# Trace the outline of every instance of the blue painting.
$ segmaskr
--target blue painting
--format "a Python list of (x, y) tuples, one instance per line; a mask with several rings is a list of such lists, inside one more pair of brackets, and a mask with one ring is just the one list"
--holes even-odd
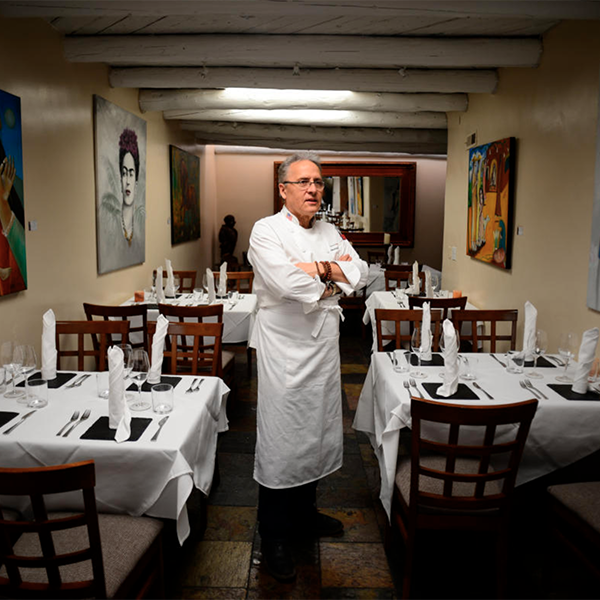
[(21, 116), (21, 98), (0, 90), (0, 224), (2, 231), (0, 238), (0, 297), (27, 289), (27, 277), (25, 231), (22, 141)]

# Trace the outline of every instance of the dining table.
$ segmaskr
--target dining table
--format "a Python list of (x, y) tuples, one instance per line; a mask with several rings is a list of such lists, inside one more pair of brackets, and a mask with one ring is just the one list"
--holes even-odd
[[(247, 342), (250, 338), (258, 305), (256, 294), (244, 293), (232, 301), (225, 298), (216, 300), (213, 304), (223, 303), (223, 344), (237, 344)], [(196, 292), (179, 294), (174, 298), (165, 298), (164, 303), (177, 306), (205, 306), (209, 304), (207, 295)], [(154, 297), (142, 302), (148, 306), (147, 317), (149, 321), (156, 321), (159, 315), (158, 306)], [(133, 344), (141, 342), (141, 334), (133, 333), (130, 337)], [(123, 305), (141, 304), (135, 302), (134, 297), (130, 297)], [(207, 317), (204, 322), (216, 322), (216, 317)]]
[[(96, 372), (59, 371), (56, 378), (49, 382), (48, 405), (35, 411), (16, 400), (0, 396), (0, 463), (2, 467), (17, 468), (40, 467), (90, 460), (95, 460), (96, 480), (95, 494), (99, 512), (118, 513), (134, 516), (144, 515), (175, 520), (178, 539), (182, 545), (191, 531), (185, 502), (195, 487), (206, 495), (210, 492), (215, 465), (218, 434), (228, 429), (225, 407), (229, 389), (220, 378), (164, 375), (160, 381), (174, 386), (174, 409), (166, 415), (155, 414), (151, 408), (141, 411), (131, 411), (131, 434), (128, 440), (120, 443), (114, 440), (115, 430), (108, 427), (109, 401), (97, 394)], [(81, 497), (74, 492), (50, 497), (48, 506), (54, 510), (81, 509)], [(2, 505), (20, 510), (26, 505), (13, 504), (17, 498), (0, 496)], [(150, 384), (143, 383), (141, 394), (151, 397)], [(131, 398), (138, 388), (130, 386), (126, 394)], [(69, 431), (68, 423), (77, 425), (67, 436), (62, 435)], [(199, 389), (194, 392), (187, 392), (193, 382)], [(73, 420), (76, 412), (80, 419)]]
[[(381, 478), (380, 499), (389, 518), (390, 516), (401, 430), (411, 426), (410, 408), (412, 396), (453, 404), (483, 405), (513, 403), (538, 397), (539, 404), (529, 432), (518, 474), (516, 484), (521, 485), (572, 463), (600, 449), (600, 389), (591, 387), (583, 396), (571, 391), (572, 384), (559, 382), (555, 377), (564, 373), (564, 367), (559, 365), (560, 359), (550, 356), (540, 358), (535, 371), (541, 377), (535, 378), (528, 376), (533, 367), (526, 362), (523, 373), (508, 373), (506, 356), (486, 353), (461, 353), (459, 363), (463, 363), (457, 394), (449, 398), (438, 396), (435, 392), (443, 382), (444, 365), (441, 353), (433, 353), (431, 363), (423, 363), (421, 370), (426, 378), (414, 378), (414, 366), (416, 357), (412, 356), (408, 373), (394, 369), (392, 352), (374, 352), (359, 399), (352, 428), (367, 434), (378, 461)], [(572, 375), (575, 371), (577, 362), (572, 362), (567, 371)], [(465, 373), (476, 376), (474, 380), (463, 379)], [(526, 388), (526, 381), (537, 389)], [(470, 365), (466, 371), (464, 365)]]

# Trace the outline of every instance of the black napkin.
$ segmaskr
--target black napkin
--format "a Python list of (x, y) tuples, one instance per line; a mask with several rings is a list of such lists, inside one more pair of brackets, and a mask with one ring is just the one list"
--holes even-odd
[(600, 394), (596, 392), (588, 391), (586, 393), (582, 394), (577, 393), (572, 390), (572, 384), (548, 384), (548, 387), (555, 391), (564, 398), (568, 400), (596, 401), (600, 401)]
[(0, 413), (0, 427), (1, 427), (7, 423), (20, 413), (15, 412), (3, 411), (1, 412)]
[(422, 383), (423, 386), (432, 398), (443, 400), (447, 399), (458, 400), (481, 400), (467, 385), (460, 383), (458, 385), (457, 391), (452, 395), (448, 397), (437, 395), (436, 390), (444, 384), (440, 383), (433, 383)]
[[(540, 358), (539, 356), (537, 363), (537, 367), (542, 368), (556, 368), (557, 366), (542, 356)], [(525, 361), (524, 365), (526, 368), (533, 367), (534, 363), (533, 359), (530, 361)]]
[[(161, 375), (160, 383), (166, 383), (170, 384), (174, 387), (181, 381), (181, 377), (173, 376), (167, 376)], [(153, 385), (158, 385), (154, 383), (152, 384), (145, 382), (142, 386), (141, 390), (145, 392), (150, 392)], [(135, 384), (131, 384), (127, 389), (127, 391), (133, 391), (137, 392), (138, 388)]]
[[(432, 360), (430, 361), (421, 360), (421, 364), (423, 367), (438, 366), (444, 366), (444, 360), (442, 354), (432, 353)], [(418, 365), (418, 357), (413, 353), (411, 353), (411, 363), (414, 367)]]
[[(80, 437), (80, 439), (103, 440), (115, 440), (116, 429), (109, 429), (109, 416), (103, 416), (98, 418), (96, 422), (83, 434)], [(127, 441), (137, 441), (152, 421), (152, 418), (138, 417), (133, 417), (131, 420), (131, 434)]]
[[(72, 379), (77, 376), (77, 373), (62, 373), (57, 373), (56, 379), (48, 380), (48, 387), (51, 389), (56, 389), (60, 387), (68, 382)], [(37, 372), (28, 377), (28, 380), (41, 379), (41, 372)], [(25, 382), (23, 381), (16, 385), (16, 387), (24, 387)]]

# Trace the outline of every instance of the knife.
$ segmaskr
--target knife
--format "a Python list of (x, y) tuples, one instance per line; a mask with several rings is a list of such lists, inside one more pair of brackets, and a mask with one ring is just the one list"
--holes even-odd
[(21, 424), (29, 417), (37, 411), (33, 410), (28, 413), (24, 414), (18, 422), (8, 429), (3, 432), (3, 434), (7, 434), (14, 430), (15, 428)]
[(150, 441), (157, 441), (159, 435), (163, 426), (164, 426), (167, 421), (169, 417), (167, 416), (166, 416), (159, 421), (158, 428), (156, 432)]
[(497, 358), (494, 354), (490, 354), (492, 358), (496, 360), (502, 367), (506, 368), (506, 364)]

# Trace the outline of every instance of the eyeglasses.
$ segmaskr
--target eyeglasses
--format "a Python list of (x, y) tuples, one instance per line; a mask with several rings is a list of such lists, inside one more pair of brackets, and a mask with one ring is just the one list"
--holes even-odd
[(302, 179), (298, 181), (284, 181), (283, 184), (294, 184), (298, 186), (300, 190), (305, 190), (309, 188), (311, 184), (314, 184), (315, 188), (321, 192), (324, 188), (324, 180), (316, 180)]

